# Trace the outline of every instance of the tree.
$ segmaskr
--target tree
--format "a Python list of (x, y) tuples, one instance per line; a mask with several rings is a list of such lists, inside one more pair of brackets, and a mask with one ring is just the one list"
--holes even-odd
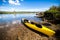
[(51, 6), (49, 10), (58, 10), (56, 6), (52, 6), (52, 8)]

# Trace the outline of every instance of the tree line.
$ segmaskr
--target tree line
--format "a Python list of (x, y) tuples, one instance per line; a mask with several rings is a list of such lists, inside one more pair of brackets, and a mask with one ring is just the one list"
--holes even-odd
[(47, 10), (44, 12), (44, 18), (48, 20), (51, 20), (56, 22), (56, 21), (60, 22), (60, 6), (51, 6), (53, 7), (49, 7), (51, 8)]

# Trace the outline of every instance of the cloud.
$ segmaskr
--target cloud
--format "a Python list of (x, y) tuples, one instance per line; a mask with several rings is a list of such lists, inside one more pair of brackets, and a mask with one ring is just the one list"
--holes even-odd
[(6, 0), (1, 0), (4, 2), (6, 2)]
[(16, 1), (11, 0), (7, 1), (10, 3), (8, 4), (19, 5), (20, 5), (19, 0), (14, 0)]

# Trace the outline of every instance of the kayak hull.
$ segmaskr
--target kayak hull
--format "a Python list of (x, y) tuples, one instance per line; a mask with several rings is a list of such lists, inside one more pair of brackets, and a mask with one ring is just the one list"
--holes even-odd
[[(22, 23), (28, 27), (32, 29), (42, 33), (48, 36), (53, 36), (55, 33), (56, 32), (52, 30), (43, 25), (42, 26), (41, 24), (42, 28), (39, 27), (34, 24), (32, 24), (28, 22), (24, 22), (24, 20), (22, 20)], [(38, 25), (39, 25), (39, 24), (38, 23)]]

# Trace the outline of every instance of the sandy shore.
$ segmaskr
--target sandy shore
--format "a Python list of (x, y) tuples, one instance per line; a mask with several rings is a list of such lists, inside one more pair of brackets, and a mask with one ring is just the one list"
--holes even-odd
[(15, 23), (12, 23), (8, 24), (0, 24), (0, 40), (60, 40), (57, 38), (53, 37), (49, 37), (42, 35), (39, 33), (37, 33), (27, 28), (22, 24), (21, 23), (17, 23), (13, 24)]

